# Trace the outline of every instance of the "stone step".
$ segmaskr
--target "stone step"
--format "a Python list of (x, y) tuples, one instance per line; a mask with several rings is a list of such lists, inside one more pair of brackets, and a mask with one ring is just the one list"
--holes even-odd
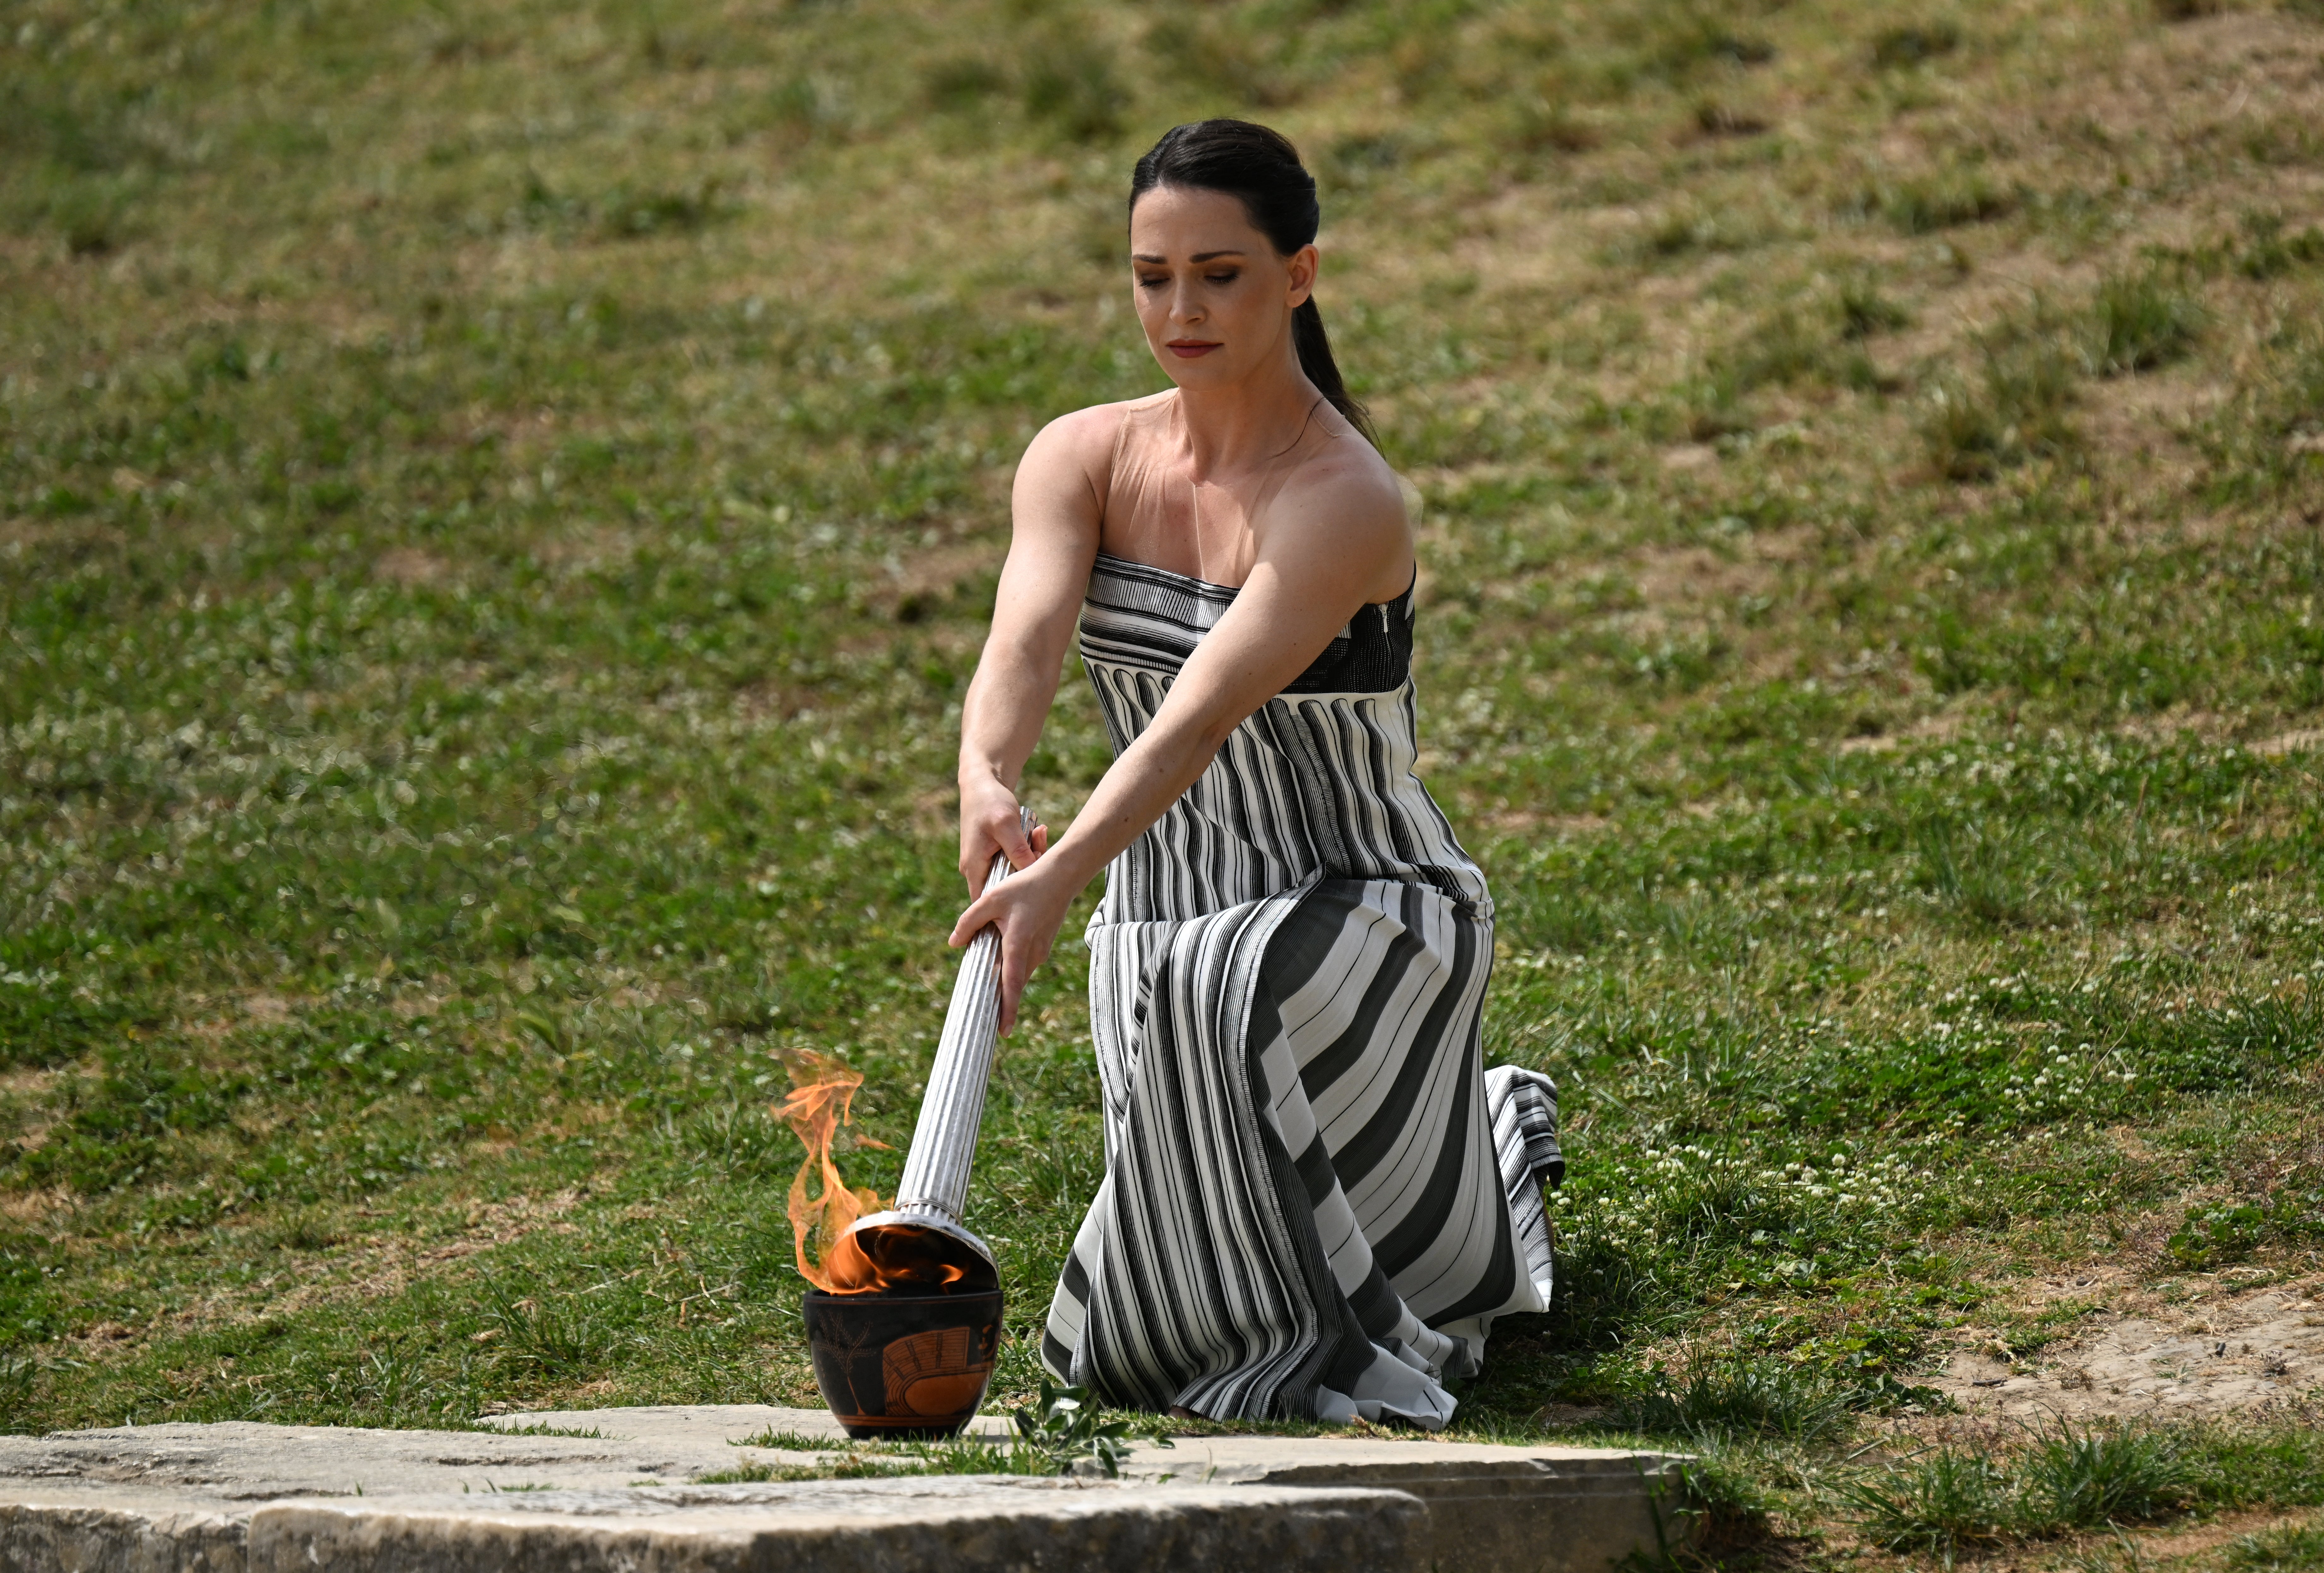
[[(1149, 1482), (1350, 1487), (1398, 1491), (1431, 1506), (1430, 1555), (1443, 1573), (1604, 1573), (1634, 1552), (1658, 1549), (1656, 1513), (1662, 1513), (1662, 1540), (1683, 1540), (1677, 1490), (1684, 1460), (1670, 1454), (1543, 1445), (1518, 1446), (1328, 1433), (1311, 1438), (1255, 1436), (1181, 1437), (1168, 1449), (1142, 1443), (1123, 1467), (1122, 1478)], [(544, 1411), (487, 1418), (484, 1424), (595, 1430), (677, 1448), (768, 1435), (844, 1442), (845, 1434), (827, 1411), (733, 1405)], [(1006, 1416), (987, 1413), (970, 1423), (969, 1434), (1004, 1442), (1014, 1434)]]
[(50, 1492), (0, 1504), (0, 1568), (45, 1573), (900, 1573), (912, 1569), (985, 1573), (1094, 1568), (1180, 1569), (1241, 1568), (1250, 1557), (1299, 1573), (1423, 1566), (1427, 1511), (1414, 1498), (1393, 1492), (1299, 1488), (1184, 1487), (1008, 1476), (924, 1476), (894, 1479), (294, 1500), (163, 1509), (118, 1492), (103, 1505)]
[[(1656, 1512), (1670, 1523), (1679, 1461), (1664, 1454), (1338, 1436), (1181, 1438), (1175, 1448), (1139, 1447), (1118, 1480), (965, 1475), (705, 1485), (699, 1478), (827, 1459), (810, 1444), (844, 1439), (826, 1411), (761, 1406), (676, 1406), (497, 1415), (476, 1431), (397, 1431), (252, 1424), (165, 1425), (0, 1439), (0, 1573), (505, 1573), (853, 1569), (1171, 1568), (1427, 1568), (1498, 1573), (1603, 1573), (1633, 1550), (1655, 1549)], [(988, 1415), (974, 1429), (1001, 1440), (1006, 1422)], [(743, 1445), (770, 1433), (793, 1447)]]

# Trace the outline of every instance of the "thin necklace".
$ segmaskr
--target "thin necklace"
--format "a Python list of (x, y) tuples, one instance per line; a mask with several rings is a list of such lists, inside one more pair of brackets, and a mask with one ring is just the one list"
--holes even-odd
[[(1208, 566), (1202, 561), (1204, 539), (1200, 497), (1200, 485), (1189, 472), (1190, 499), (1194, 514), (1194, 531), (1198, 567)], [(1271, 464), (1297, 447), (1310, 426), (1316, 410), (1329, 401), (1326, 397), (1320, 396), (1306, 410), (1301, 427), (1286, 448), (1262, 459), (1261, 464)], [(1180, 419), (1185, 419), (1181, 409)]]
[(1325, 397), (1321, 396), (1309, 406), (1303, 419), (1303, 424), (1286, 449), (1268, 457), (1268, 462), (1287, 453), (1299, 445), (1312, 421), (1316, 410), (1328, 402)]

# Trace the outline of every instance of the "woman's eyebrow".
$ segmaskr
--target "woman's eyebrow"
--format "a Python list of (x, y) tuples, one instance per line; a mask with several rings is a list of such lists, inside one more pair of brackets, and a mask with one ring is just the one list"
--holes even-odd
[[(1227, 257), (1242, 257), (1248, 254), (1239, 250), (1230, 249), (1194, 254), (1188, 259), (1191, 263), (1198, 264), (1213, 260)], [(1131, 260), (1136, 263), (1167, 266), (1167, 257), (1159, 254), (1134, 254)]]

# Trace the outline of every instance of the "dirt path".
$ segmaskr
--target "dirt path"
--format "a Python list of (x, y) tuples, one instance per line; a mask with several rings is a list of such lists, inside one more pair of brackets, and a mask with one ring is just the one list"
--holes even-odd
[(1973, 1413), (2037, 1417), (2147, 1416), (2189, 1418), (2294, 1403), (2324, 1392), (2324, 1276), (2239, 1288), (2216, 1278), (2182, 1280), (2156, 1290), (2143, 1289), (2121, 1274), (2045, 1280), (2032, 1309), (2070, 1316), (2077, 1300), (2091, 1306), (2060, 1336), (2028, 1351), (2011, 1348), (2004, 1333), (1966, 1329), (1964, 1343), (1929, 1382)]

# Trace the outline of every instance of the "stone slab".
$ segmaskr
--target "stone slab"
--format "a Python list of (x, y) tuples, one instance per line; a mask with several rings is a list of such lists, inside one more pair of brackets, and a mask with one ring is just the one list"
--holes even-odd
[(232, 1423), (169, 1424), (63, 1433), (40, 1438), (0, 1438), (0, 1498), (36, 1483), (45, 1489), (171, 1498), (200, 1503), (271, 1500), (284, 1497), (625, 1488), (645, 1483), (678, 1485), (744, 1463), (811, 1462), (814, 1454), (732, 1448), (715, 1428), (645, 1437), (588, 1438), (449, 1431), (390, 1430)]
[(0, 1502), (0, 1569), (21, 1573), (1012, 1573), (1100, 1568), (1151, 1570), (1241, 1568), (1250, 1557), (1296, 1573), (1423, 1566), (1427, 1510), (1413, 1498), (1387, 1491), (1148, 1486), (1107, 1482), (990, 1476), (927, 1476), (894, 1479), (458, 1495), (312, 1498), (220, 1505), (206, 1511), (52, 1498)]
[[(1181, 1438), (1174, 1448), (1140, 1446), (1119, 1481), (977, 1476), (706, 1485), (700, 1478), (750, 1466), (809, 1462), (814, 1440), (844, 1440), (825, 1411), (758, 1406), (672, 1406), (495, 1416), (493, 1431), (396, 1431), (251, 1424), (164, 1425), (0, 1439), (0, 1573), (466, 1573), (467, 1568), (577, 1573), (1022, 1568), (1248, 1568), (1256, 1556), (1282, 1568), (1435, 1568), (1448, 1573), (1604, 1573), (1629, 1551), (1655, 1545), (1655, 1493), (1667, 1513), (1677, 1461), (1665, 1455), (1333, 1436)], [(999, 1439), (1008, 1432), (1001, 1417), (982, 1417), (976, 1429)], [(741, 1445), (768, 1432), (798, 1443), (792, 1448)]]
[[(1404, 1492), (1429, 1504), (1431, 1560), (1444, 1573), (1604, 1573), (1632, 1553), (1657, 1547), (1655, 1514), (1663, 1514), (1662, 1535), (1676, 1540), (1683, 1523), (1675, 1515), (1683, 1459), (1669, 1454), (1542, 1445), (1518, 1446), (1330, 1433), (1310, 1438), (1252, 1436), (1180, 1437), (1170, 1448), (1140, 1444), (1123, 1467), (1122, 1478), (1150, 1483), (1361, 1488)], [(769, 1434), (844, 1443), (845, 1434), (827, 1411), (770, 1406), (714, 1405), (530, 1412), (488, 1418), (486, 1423), (589, 1431), (652, 1441), (672, 1450), (718, 1438), (735, 1441)], [(1005, 1416), (984, 1413), (971, 1423), (970, 1433), (1000, 1442), (1014, 1433)]]

